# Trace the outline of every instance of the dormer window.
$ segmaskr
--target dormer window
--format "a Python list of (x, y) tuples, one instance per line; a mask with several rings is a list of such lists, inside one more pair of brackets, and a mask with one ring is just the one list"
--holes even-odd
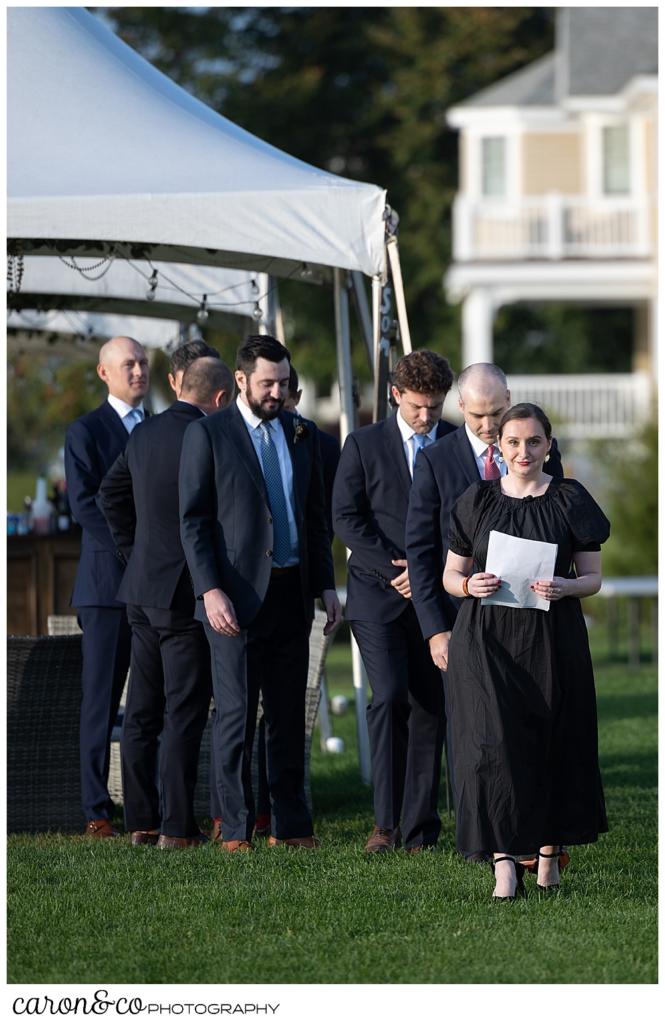
[(506, 195), (506, 138), (499, 136), (482, 138), (481, 158), (482, 162), (482, 195), (488, 197), (502, 197)]
[(602, 159), (603, 191), (604, 195), (628, 195), (630, 191), (630, 140), (628, 123), (602, 126)]

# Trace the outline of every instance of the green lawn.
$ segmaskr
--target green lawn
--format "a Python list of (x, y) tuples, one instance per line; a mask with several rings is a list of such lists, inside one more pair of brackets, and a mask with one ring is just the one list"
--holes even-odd
[[(560, 896), (539, 898), (530, 875), (529, 900), (495, 906), (490, 902), (491, 876), (487, 867), (464, 864), (454, 851), (452, 818), (445, 814), (441, 844), (437, 852), (412, 858), (401, 852), (383, 858), (366, 859), (361, 848), (372, 823), (370, 795), (359, 779), (354, 739), (354, 711), (332, 721), (347, 744), (341, 756), (322, 755), (315, 735), (312, 771), (316, 829), (324, 844), (317, 853), (259, 847), (254, 855), (229, 857), (212, 847), (173, 853), (129, 846), (127, 841), (93, 843), (77, 837), (11, 836), (8, 843), (8, 982), (13, 983), (312, 983), (492, 983), (498, 979), (510, 983), (654, 983), (656, 979), (656, 672), (649, 664), (633, 672), (603, 656), (604, 639), (599, 633), (596, 646), (602, 764), (611, 831), (594, 846), (574, 849)], [(329, 693), (351, 693), (348, 646), (340, 643), (332, 648), (328, 673)]]

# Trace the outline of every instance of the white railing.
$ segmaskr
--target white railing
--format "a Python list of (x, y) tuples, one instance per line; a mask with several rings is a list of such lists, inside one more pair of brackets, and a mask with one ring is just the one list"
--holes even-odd
[(557, 437), (582, 439), (599, 439), (620, 438), (632, 435), (641, 427), (652, 412), (652, 381), (647, 373), (638, 372), (631, 374), (547, 375), (509, 375), (512, 404), (527, 400), (541, 406), (553, 421)]
[(519, 200), (473, 200), (458, 194), (453, 207), (454, 257), (460, 261), (491, 259), (635, 258), (653, 255), (649, 227), (650, 207), (647, 202), (633, 199), (603, 199), (594, 201), (584, 197), (572, 197), (554, 193), (544, 196)]

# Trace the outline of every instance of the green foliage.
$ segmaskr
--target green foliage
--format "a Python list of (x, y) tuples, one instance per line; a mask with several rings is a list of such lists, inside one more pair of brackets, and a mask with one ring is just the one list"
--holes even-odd
[(611, 308), (586, 309), (570, 304), (541, 304), (533, 306), (521, 303), (499, 308), (494, 325), (494, 360), (509, 374), (631, 372), (633, 349), (634, 313), (631, 309)]
[(611, 540), (603, 547), (603, 570), (606, 575), (629, 576), (658, 574), (658, 430), (655, 422), (648, 425), (637, 440), (627, 442), (613, 450), (612, 476), (609, 482), (609, 498), (607, 512), (612, 528)]

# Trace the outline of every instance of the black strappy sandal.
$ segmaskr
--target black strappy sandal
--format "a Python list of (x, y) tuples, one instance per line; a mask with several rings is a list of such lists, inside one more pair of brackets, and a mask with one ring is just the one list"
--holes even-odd
[[(537, 870), (537, 864), (539, 859), (550, 859), (559, 858), (559, 867), (561, 871), (561, 850), (557, 850), (556, 852), (548, 854), (542, 853), (539, 849), (536, 860), (536, 872)], [(546, 893), (554, 893), (560, 890), (560, 882), (547, 885), (536, 884), (539, 891)]]
[(514, 857), (508, 855), (493, 859), (491, 865), (492, 871), (495, 875), (494, 869), (496, 864), (505, 861), (510, 861), (515, 865), (516, 875), (516, 887), (513, 896), (497, 896), (493, 894), (492, 898), (496, 901), (514, 901), (518, 896), (522, 897), (526, 897), (526, 891), (523, 880), (524, 876), (524, 869), (521, 863), (517, 862)]

